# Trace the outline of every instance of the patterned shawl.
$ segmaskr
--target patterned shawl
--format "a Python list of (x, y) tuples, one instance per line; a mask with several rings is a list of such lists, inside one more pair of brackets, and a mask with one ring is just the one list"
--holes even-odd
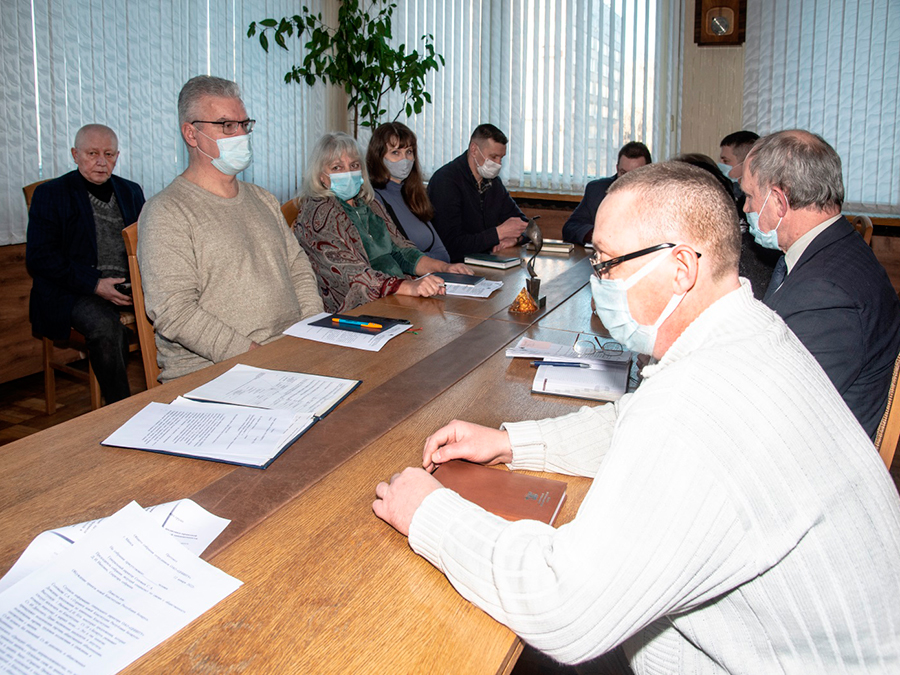
[[(396, 292), (403, 279), (387, 275), (371, 268), (359, 232), (336, 199), (329, 198), (308, 198), (304, 200), (299, 214), (292, 228), (294, 233), (309, 259), (318, 280), (320, 292), (326, 311), (339, 312), (351, 309), (368, 302)], [(390, 236), (397, 246), (415, 248), (414, 244), (401, 235), (382, 206), (376, 199), (369, 206), (373, 212), (384, 221)]]

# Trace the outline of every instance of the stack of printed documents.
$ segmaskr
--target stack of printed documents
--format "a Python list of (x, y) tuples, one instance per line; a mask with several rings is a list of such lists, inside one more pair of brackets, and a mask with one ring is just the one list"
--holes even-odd
[(199, 555), (230, 521), (212, 515), (188, 499), (142, 510), (134, 501), (108, 518), (40, 533), (0, 583), (0, 671), (7, 673), (61, 673), (84, 675), (115, 674), (195, 619), (240, 587), (243, 583), (202, 560)]
[(238, 364), (222, 375), (167, 404), (152, 402), (101, 443), (105, 445), (144, 450), (223, 462), (264, 469), (284, 450), (314, 424), (332, 410), (359, 385), (361, 381), (290, 372), (269, 370)]

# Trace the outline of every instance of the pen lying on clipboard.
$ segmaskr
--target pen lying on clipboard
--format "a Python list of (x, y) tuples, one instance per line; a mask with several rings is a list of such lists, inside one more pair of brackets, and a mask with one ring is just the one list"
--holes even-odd
[(383, 324), (374, 323), (367, 321), (363, 321), (334, 317), (332, 317), (332, 323), (351, 325), (367, 328), (378, 329), (383, 328)]

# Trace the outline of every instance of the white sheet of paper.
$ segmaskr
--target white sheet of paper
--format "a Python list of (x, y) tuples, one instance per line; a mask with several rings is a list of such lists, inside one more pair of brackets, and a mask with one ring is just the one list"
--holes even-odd
[[(285, 447), (298, 437), (315, 423), (315, 418), (310, 415), (295, 415), (292, 422), (286, 429), (282, 437), (275, 443), (276, 447)], [(227, 414), (234, 409), (234, 405), (223, 403), (214, 403), (192, 400), (179, 396), (170, 405), (207, 412), (218, 410)], [(249, 461), (255, 457), (246, 455), (221, 453), (222, 458), (235, 457), (243, 457)]]
[(608, 364), (606, 368), (590, 369), (567, 367), (539, 366), (532, 385), (532, 391), (540, 393), (553, 394), (604, 401), (616, 401), (624, 394), (627, 383), (628, 367), (623, 364)]
[(522, 337), (514, 347), (507, 348), (505, 355), (512, 358), (523, 358), (546, 359), (587, 363), (595, 367), (602, 367), (602, 362), (616, 362), (625, 363), (631, 360), (632, 352), (624, 351), (617, 354), (598, 350), (587, 356), (580, 356), (574, 350), (573, 346), (559, 344)]
[(205, 384), (184, 394), (185, 398), (203, 401), (215, 402), (271, 409), (282, 409), (305, 415), (323, 415), (341, 399), (356, 384), (355, 380), (336, 378), (303, 373), (269, 370), (237, 363), (233, 368)]
[(0, 671), (99, 675), (116, 673), (235, 591), (242, 583), (186, 550), (158, 525), (134, 502), (102, 522), (52, 562), (0, 594)]
[(483, 298), (487, 298), (495, 291), (503, 286), (503, 282), (498, 280), (493, 280), (485, 279), (474, 285), (457, 284), (449, 283), (445, 284), (445, 291), (448, 296)]
[[(262, 466), (282, 449), (292, 427), (297, 424), (295, 414), (282, 410), (267, 410), (230, 405), (193, 402), (189, 405), (151, 402), (103, 441), (104, 445), (171, 452), (193, 457), (218, 459)], [(304, 427), (312, 424), (313, 418), (303, 418)]]
[(303, 320), (293, 325), (284, 331), (286, 335), (323, 343), (369, 351), (380, 351), (389, 340), (401, 334), (410, 328), (410, 325), (401, 324), (383, 331), (376, 335), (371, 335), (309, 325), (314, 322), (331, 315), (327, 313), (321, 313)]
[[(230, 522), (207, 511), (189, 498), (144, 508), (150, 517), (188, 550), (199, 556)], [(107, 518), (102, 518), (49, 530), (36, 536), (16, 562), (0, 580), (0, 593), (32, 572), (47, 564), (96, 527)]]

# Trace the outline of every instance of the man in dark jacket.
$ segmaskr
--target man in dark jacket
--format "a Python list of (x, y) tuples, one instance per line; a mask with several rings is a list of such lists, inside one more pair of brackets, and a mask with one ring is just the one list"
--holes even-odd
[(585, 187), (585, 192), (582, 200), (570, 216), (564, 226), (562, 233), (564, 240), (572, 243), (581, 244), (590, 242), (593, 233), (595, 217), (600, 204), (605, 197), (607, 192), (615, 180), (632, 170), (643, 166), (652, 163), (652, 157), (647, 146), (640, 142), (632, 141), (624, 145), (619, 151), (616, 166), (616, 173), (611, 176), (591, 181)]
[(27, 233), (26, 263), (33, 280), (30, 302), (30, 318), (35, 335), (56, 340), (67, 338), (73, 327), (85, 336), (90, 360), (105, 400), (109, 403), (128, 397), (130, 393), (126, 369), (128, 353), (128, 331), (119, 320), (119, 309), (132, 306), (131, 296), (116, 289), (129, 277), (122, 229), (136, 221), (144, 202), (143, 192), (139, 184), (111, 175), (119, 155), (117, 135), (105, 125), (89, 124), (78, 130), (71, 153), (78, 169), (39, 186), (33, 194)]
[(480, 124), (473, 133), (467, 151), (435, 172), (428, 184), (428, 195), (435, 209), (433, 223), (450, 256), (451, 262), (461, 262), (466, 255), (496, 251), (514, 246), (528, 223), (498, 176), (507, 148), (508, 140), (501, 130), (490, 124)]
[(776, 265), (763, 301), (780, 315), (822, 367), (866, 432), (873, 438), (886, 406), (894, 362), (900, 350), (900, 302), (882, 265), (840, 211), (844, 196), (840, 158), (831, 146), (819, 136), (802, 130), (787, 130), (759, 139), (747, 156), (741, 184), (747, 199), (744, 207), (752, 232), (760, 245), (785, 252)]

